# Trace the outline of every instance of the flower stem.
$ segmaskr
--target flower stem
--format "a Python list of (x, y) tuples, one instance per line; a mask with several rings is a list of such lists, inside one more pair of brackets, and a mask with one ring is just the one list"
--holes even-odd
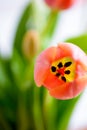
[(42, 115), (40, 103), (40, 96), (39, 98), (40, 93), (40, 89), (37, 89), (35, 85), (34, 92), (34, 104), (33, 108), (34, 112), (33, 111), (34, 115), (34, 120), (35, 118), (34, 122), (35, 121), (36, 130), (45, 130), (44, 126), (44, 122), (42, 117), (44, 117)]
[(46, 24), (41, 34), (42, 36), (46, 36), (51, 37), (55, 29), (57, 22), (59, 12), (53, 11), (51, 11), (48, 17), (47, 23)]

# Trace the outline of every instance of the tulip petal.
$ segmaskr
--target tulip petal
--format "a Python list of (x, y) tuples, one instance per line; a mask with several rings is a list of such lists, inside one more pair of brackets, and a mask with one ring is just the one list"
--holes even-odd
[[(74, 93), (73, 95), (75, 85), (74, 84), (75, 83), (68, 83), (61, 85), (53, 89), (52, 89), (49, 91), (51, 96), (52, 96), (58, 99), (63, 99), (61, 100), (65, 99), (69, 99), (74, 97)], [(72, 86), (74, 85), (74, 87)]]
[(35, 65), (34, 78), (37, 85), (37, 86), (41, 86), (43, 82), (47, 76), (49, 68), (51, 63), (55, 58), (57, 50), (56, 47), (51, 47), (47, 49), (41, 53), (38, 57)]
[(76, 80), (76, 86), (74, 92), (75, 97), (76, 96), (83, 91), (83, 90), (87, 85), (87, 73), (86, 75), (81, 77), (77, 79)]
[(59, 45), (58, 43), (58, 48), (60, 48), (62, 53), (62, 56), (68, 56), (72, 57), (75, 61), (77, 61), (86, 66), (87, 66), (87, 57), (85, 53), (86, 52), (82, 52), (84, 51), (82, 50), (77, 46), (71, 43), (60, 43)]
[(70, 8), (72, 5), (75, 5), (73, 4), (77, 1), (75, 0), (66, 0), (68, 1), (64, 0), (45, 0), (45, 1), (49, 7), (50, 7), (55, 10), (62, 10)]
[(51, 96), (52, 96), (58, 99), (63, 99), (61, 100), (66, 99), (70, 99), (79, 95), (86, 86), (87, 84), (87, 74), (86, 76), (79, 78), (73, 82), (71, 83), (67, 83), (52, 89), (49, 91)]
[(44, 81), (43, 85), (47, 88), (50, 89), (54, 88), (58, 86), (59, 86), (64, 83), (63, 81), (51, 73), (50, 69), (48, 72), (48, 74), (45, 80)]

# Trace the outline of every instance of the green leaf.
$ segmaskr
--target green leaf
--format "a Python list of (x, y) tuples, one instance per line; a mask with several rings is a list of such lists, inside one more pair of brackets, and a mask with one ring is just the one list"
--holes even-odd
[(4, 86), (3, 87), (11, 85), (11, 81), (10, 76), (11, 76), (9, 70), (8, 71), (9, 66), (8, 68), (10, 60), (8, 59), (4, 59), (0, 57), (0, 86)]
[(60, 100), (52, 98), (48, 93), (45, 100), (44, 98), (44, 113), (45, 119), (47, 130), (67, 130), (67, 126), (68, 126), (71, 115), (74, 108), (76, 104), (79, 99), (79, 96), (73, 99), (67, 100)]
[(71, 115), (74, 108), (80, 96), (77, 97), (73, 99), (62, 101), (59, 100), (60, 104), (58, 111), (57, 124), (57, 130), (67, 130), (67, 129)]
[(26, 68), (24, 63), (20, 55), (15, 48), (15, 51), (11, 60), (10, 63), (11, 70), (15, 81), (17, 82), (20, 87), (21, 85), (23, 80), (25, 68)]
[(87, 53), (87, 34), (85, 34), (80, 36), (72, 38), (66, 40), (66, 42), (70, 42), (73, 43), (78, 46), (84, 51)]
[(29, 3), (27, 7), (26, 7), (24, 12), (22, 16), (18, 25), (15, 37), (14, 42), (13, 46), (14, 45), (13, 49), (15, 49), (16, 47), (17, 51), (22, 55), (23, 58), (22, 51), (22, 43), (23, 37), (25, 33), (27, 30), (35, 28), (35, 26), (33, 16), (33, 7), (32, 3)]

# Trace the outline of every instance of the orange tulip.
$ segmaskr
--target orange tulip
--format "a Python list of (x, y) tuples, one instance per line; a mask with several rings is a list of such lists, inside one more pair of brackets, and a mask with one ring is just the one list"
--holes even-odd
[(42, 85), (47, 88), (51, 96), (52, 96), (58, 99), (69, 99), (75, 97), (80, 94), (87, 84), (87, 58), (85, 53), (77, 46), (71, 43), (59, 43), (57, 47), (51, 47), (43, 51), (37, 58), (35, 66), (34, 74), (34, 78), (37, 85), (37, 86), (41, 86)]
[(50, 7), (55, 10), (61, 10), (70, 8), (76, 1), (77, 0), (45, 0), (45, 1), (49, 7)]

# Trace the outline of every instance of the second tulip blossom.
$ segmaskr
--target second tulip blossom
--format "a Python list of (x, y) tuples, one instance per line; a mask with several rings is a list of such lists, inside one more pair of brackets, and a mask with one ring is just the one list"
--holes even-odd
[(76, 1), (77, 0), (45, 0), (45, 1), (49, 7), (50, 7), (55, 10), (62, 10), (70, 8)]
[(41, 86), (42, 85), (48, 89), (51, 96), (52, 96), (58, 99), (69, 99), (75, 97), (80, 94), (85, 87), (86, 87), (87, 83), (87, 57), (85, 53), (77, 46), (73, 44), (69, 43), (59, 43), (57, 47), (51, 47), (42, 52), (38, 57), (36, 61), (34, 73), (34, 78), (37, 85), (37, 86)]

